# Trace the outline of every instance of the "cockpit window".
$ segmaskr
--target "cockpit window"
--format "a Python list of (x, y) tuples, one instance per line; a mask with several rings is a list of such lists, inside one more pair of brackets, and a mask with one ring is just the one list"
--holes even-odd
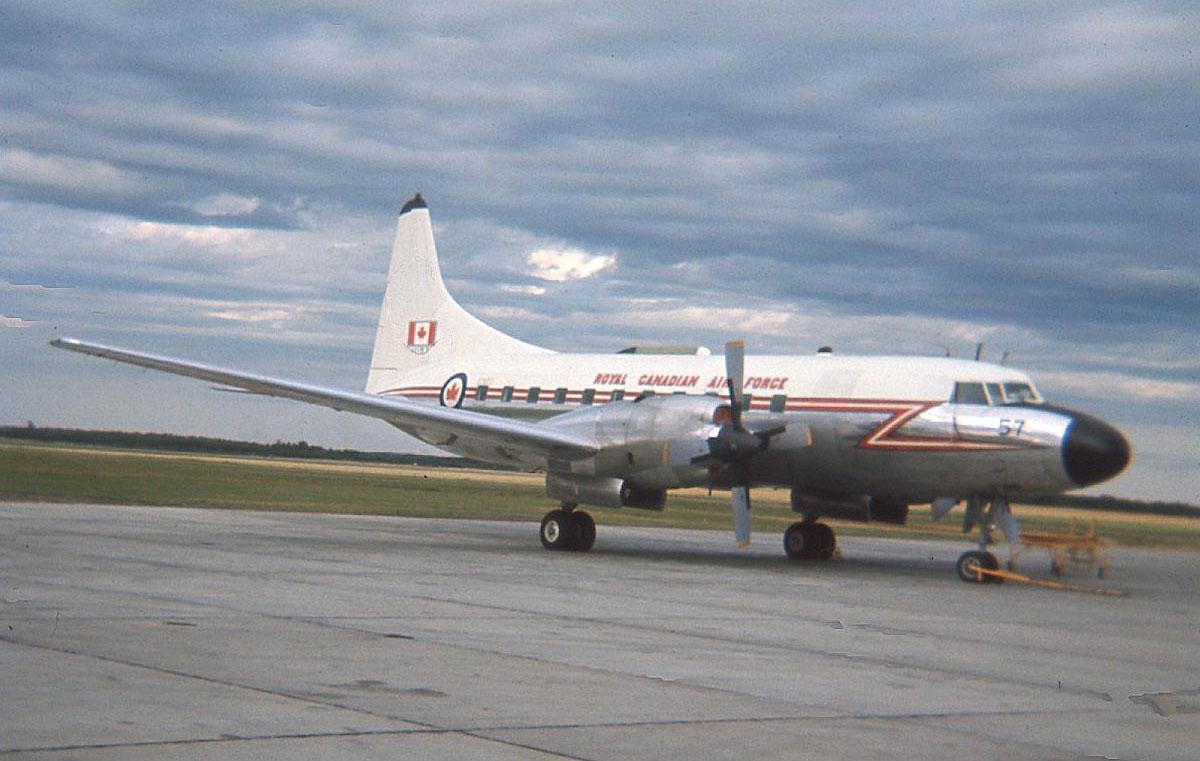
[(950, 402), (958, 404), (1003, 405), (1042, 404), (1042, 399), (1039, 393), (1027, 382), (986, 383), (961, 381), (956, 383)]
[(952, 399), (953, 403), (960, 404), (969, 404), (988, 405), (988, 398), (985, 392), (983, 383), (963, 382), (956, 382)]
[(985, 385), (992, 405), (999, 405), (1004, 403), (1004, 396), (1000, 384), (996, 383), (989, 383)]
[(1041, 398), (1030, 384), (1022, 382), (1010, 382), (1004, 384), (1004, 392), (1006, 403), (1013, 404), (1037, 404), (1041, 402)]

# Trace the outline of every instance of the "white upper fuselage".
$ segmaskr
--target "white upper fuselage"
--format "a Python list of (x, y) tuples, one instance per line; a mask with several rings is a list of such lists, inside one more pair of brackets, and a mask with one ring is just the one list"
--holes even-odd
[[(446, 362), (432, 361), (417, 371), (411, 372), (377, 393), (438, 400), (446, 382), (460, 373), (466, 378), (462, 407), (542, 417), (580, 406), (590, 390), (591, 403), (608, 403), (616, 391), (628, 401), (650, 390), (656, 395), (679, 394), (728, 396), (723, 360), (721, 356), (661, 354), (547, 354), (458, 357)], [(812, 403), (865, 401), (950, 402), (957, 383), (1008, 384), (1032, 385), (1028, 376), (1019, 370), (982, 362), (943, 358), (888, 356), (861, 357), (820, 354), (804, 356), (747, 355), (744, 388), (752, 409), (784, 411)], [(529, 400), (530, 389), (536, 389), (537, 399)], [(447, 406), (458, 406), (452, 398)]]

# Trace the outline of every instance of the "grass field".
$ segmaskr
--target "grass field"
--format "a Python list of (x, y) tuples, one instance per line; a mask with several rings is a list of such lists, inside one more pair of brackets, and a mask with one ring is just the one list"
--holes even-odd
[[(0, 499), (33, 501), (147, 505), (527, 521), (536, 521), (556, 504), (545, 496), (543, 479), (539, 475), (452, 469), (424, 469), (397, 465), (148, 452), (0, 440)], [(1016, 507), (1024, 529), (1033, 532), (1062, 532), (1074, 521), (1094, 521), (1099, 534), (1119, 545), (1200, 550), (1200, 519), (1028, 506)], [(694, 489), (670, 493), (667, 511), (594, 510), (600, 524), (655, 526), (732, 530), (727, 494)], [(961, 509), (942, 522), (932, 523), (927, 505), (913, 507), (907, 526), (829, 521), (840, 534), (918, 538), (961, 538)], [(790, 511), (787, 490), (755, 489), (754, 530), (779, 535), (797, 517)]]

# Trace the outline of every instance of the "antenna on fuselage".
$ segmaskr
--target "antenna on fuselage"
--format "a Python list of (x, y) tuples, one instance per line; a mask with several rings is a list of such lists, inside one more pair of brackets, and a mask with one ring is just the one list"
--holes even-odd
[(983, 355), (984, 347), (984, 343), (979, 341), (976, 345), (975, 356), (975, 361), (981, 361)]

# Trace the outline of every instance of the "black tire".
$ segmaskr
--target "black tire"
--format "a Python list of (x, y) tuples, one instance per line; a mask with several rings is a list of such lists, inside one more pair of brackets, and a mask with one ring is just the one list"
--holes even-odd
[(571, 548), (575, 535), (575, 522), (572, 515), (566, 511), (556, 509), (547, 513), (542, 520), (539, 533), (542, 545), (548, 550), (565, 550)]
[(836, 536), (834, 532), (828, 525), (821, 523), (812, 523), (810, 531), (810, 536), (812, 543), (812, 559), (829, 560), (833, 556), (836, 546)]
[(796, 560), (828, 560), (833, 556), (836, 546), (836, 536), (832, 529), (825, 524), (817, 522), (798, 522), (792, 524), (785, 532), (783, 539), (785, 552), (789, 558)]
[(589, 513), (576, 510), (570, 514), (574, 524), (574, 539), (570, 549), (580, 552), (587, 552), (593, 547), (596, 537), (596, 523)]
[(783, 541), (785, 552), (789, 558), (796, 560), (807, 559), (810, 555), (812, 545), (811, 534), (809, 527), (813, 524), (808, 524), (801, 522), (795, 522), (784, 532)]
[(963, 553), (958, 559), (956, 566), (956, 572), (961, 580), (968, 583), (1000, 581), (999, 577), (985, 575), (980, 578), (973, 569), (978, 568), (989, 570), (998, 570), (999, 562), (994, 555), (989, 552), (976, 550)]

